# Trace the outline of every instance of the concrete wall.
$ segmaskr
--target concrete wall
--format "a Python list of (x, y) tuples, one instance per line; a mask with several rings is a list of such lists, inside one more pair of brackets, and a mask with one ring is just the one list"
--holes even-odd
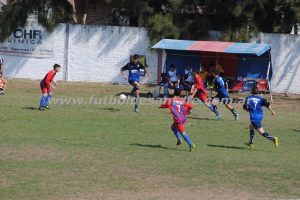
[(271, 87), (274, 92), (281, 93), (289, 93), (300, 94), (300, 35), (276, 34), (266, 34), (262, 33), (261, 36), (261, 42), (270, 44), (272, 48), (271, 51), (272, 56), (273, 74), (273, 78)]
[[(59, 80), (92, 82), (125, 83), (127, 82), (121, 77), (119, 69), (129, 61), (129, 56), (136, 53), (147, 56), (146, 57), (152, 77), (148, 78), (147, 76), (142, 78), (142, 82), (147, 83), (155, 83), (157, 71), (157, 53), (150, 50), (149, 40), (147, 35), (147, 31), (143, 28), (106, 26), (82, 25), (72, 25), (62, 24), (57, 27), (51, 34), (46, 32), (42, 27), (38, 26), (33, 22), (25, 28), (28, 34), (30, 30), (42, 30), (42, 44), (26, 44), (28, 37), (22, 39), (23, 43), (20, 43), (18, 38), (19, 32), (14, 37), (13, 35), (5, 42), (0, 45), (0, 56), (5, 60), (5, 76), (9, 78), (19, 78), (42, 79), (46, 72), (51, 69), (54, 63), (60, 63), (63, 67), (63, 71), (55, 78)], [(26, 48), (26, 50), (35, 49), (30, 55), (25, 52), (11, 51), (11, 47)], [(47, 53), (42, 54), (38, 52), (41, 49)], [(5, 48), (10, 51), (2, 50)], [(28, 40), (35, 42), (37, 40)]]

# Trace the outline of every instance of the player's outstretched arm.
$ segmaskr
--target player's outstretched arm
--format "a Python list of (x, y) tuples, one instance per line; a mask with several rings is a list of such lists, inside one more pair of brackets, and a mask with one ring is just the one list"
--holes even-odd
[(144, 69), (145, 69), (146, 74), (150, 77), (151, 77), (151, 75), (148, 69), (147, 70), (148, 66), (147, 64)]
[(269, 104), (268, 110), (269, 109), (272, 115), (275, 116), (276, 113), (275, 112)]
[(167, 100), (164, 104), (160, 104), (162, 105), (158, 108), (165, 109), (170, 107), (170, 105), (169, 100)]
[(124, 67), (123, 66), (120, 70), (121, 75), (125, 78), (124, 79), (128, 80), (127, 79), (129, 78), (125, 75), (124, 71), (125, 72)]

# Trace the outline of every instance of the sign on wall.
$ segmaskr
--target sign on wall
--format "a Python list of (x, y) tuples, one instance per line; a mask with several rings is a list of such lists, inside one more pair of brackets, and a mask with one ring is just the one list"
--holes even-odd
[(24, 28), (18, 28), (12, 33), (10, 37), (6, 39), (3, 43), (0, 43), (0, 54), (5, 55), (23, 57), (47, 58), (54, 57), (54, 38), (53, 41), (49, 41), (49, 35), (44, 29), (39, 26), (28, 26)]

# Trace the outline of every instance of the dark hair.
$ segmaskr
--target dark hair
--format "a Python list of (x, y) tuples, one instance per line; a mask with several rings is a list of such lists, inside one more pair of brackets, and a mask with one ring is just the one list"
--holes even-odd
[(259, 94), (259, 90), (257, 86), (254, 86), (252, 89), (252, 94), (254, 95)]
[(161, 77), (166, 77), (167, 76), (166, 73), (161, 73)]
[(59, 64), (54, 64), (53, 68), (55, 69), (61, 67)]
[(217, 75), (221, 74), (220, 73), (217, 69), (213, 69), (212, 72), (213, 73)]
[(138, 54), (134, 54), (133, 57), (133, 59), (139, 59), (140, 56)]
[(179, 89), (175, 89), (174, 94), (174, 96), (180, 96), (181, 92), (181, 90)]
[(170, 68), (175, 68), (175, 66), (176, 65), (172, 64), (171, 63)]

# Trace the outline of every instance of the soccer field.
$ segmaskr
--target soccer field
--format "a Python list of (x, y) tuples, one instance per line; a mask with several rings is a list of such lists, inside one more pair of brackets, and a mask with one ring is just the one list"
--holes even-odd
[[(247, 199), (300, 198), (300, 97), (289, 98), (275, 95), (273, 107), (278, 116), (271, 116), (270, 112), (265, 112), (264, 129), (279, 138), (279, 148), (275, 149), (273, 143), (256, 134), (255, 141), (255, 148), (251, 150), (245, 144), (249, 138), (248, 123), (249, 125), (248, 113), (244, 112), (241, 105), (237, 106), (241, 119), (235, 123), (230, 112), (220, 105), (223, 120), (215, 121), (212, 113), (203, 105), (196, 106), (186, 125), (186, 131), (197, 146), (194, 152), (189, 152), (186, 143), (176, 147), (176, 139), (170, 129), (172, 118), (169, 111), (158, 109), (158, 105), (144, 105), (140, 107), (140, 113), (134, 113), (132, 105), (51, 105), (52, 109), (42, 112), (37, 110), (41, 94), (38, 82), (15, 80), (10, 80), (6, 95), (0, 97), (0, 200), (13, 199), (31, 200), (50, 199), (153, 199)], [(61, 83), (54, 93), (54, 97), (78, 97), (89, 98), (93, 95), (100, 97), (108, 96), (130, 91), (131, 87), (80, 83)], [(142, 91), (147, 92), (145, 86)]]

